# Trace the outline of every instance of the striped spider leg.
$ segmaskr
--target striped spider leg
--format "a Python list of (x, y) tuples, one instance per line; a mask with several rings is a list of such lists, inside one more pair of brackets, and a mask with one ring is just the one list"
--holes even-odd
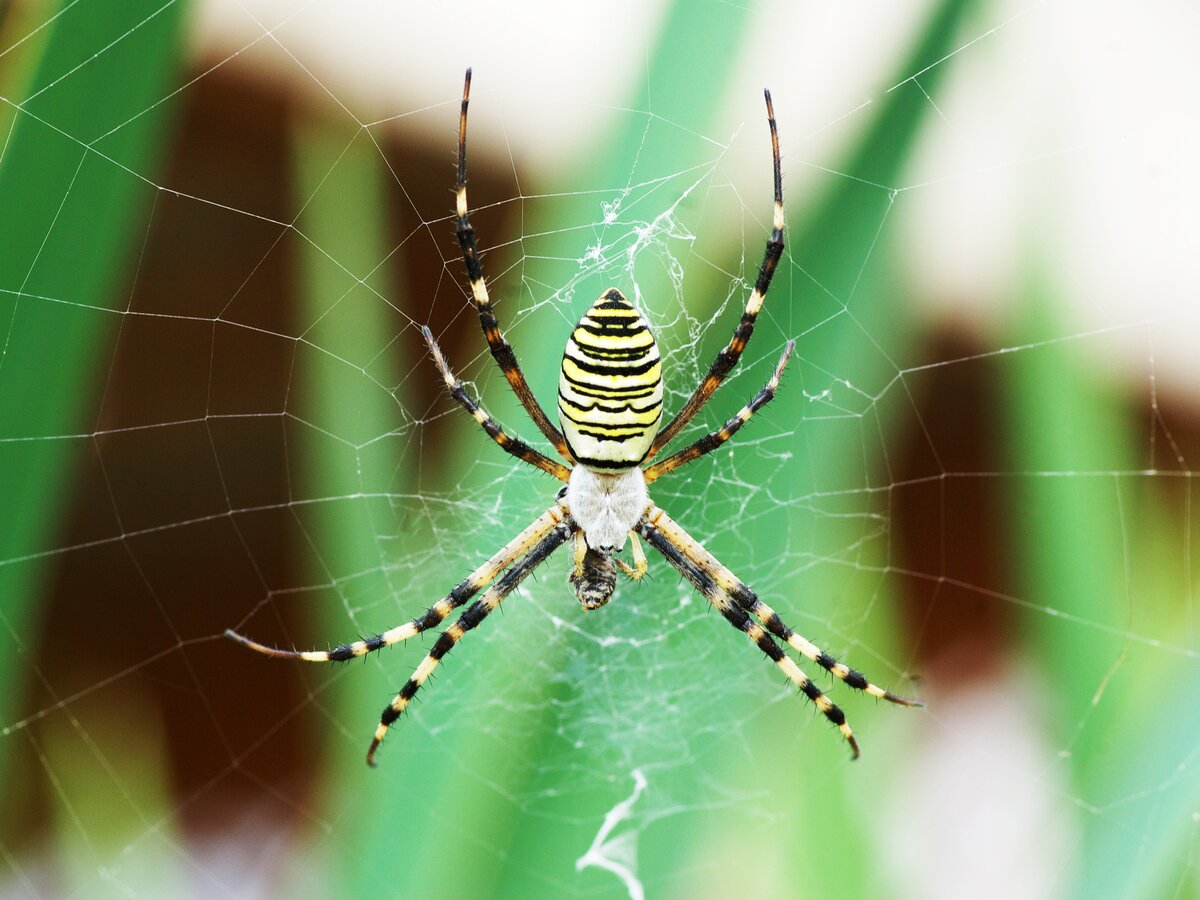
[(401, 642), (436, 626), (490, 584), (491, 588), (464, 612), (456, 623), (443, 632), (426, 658), (384, 712), (368, 754), (368, 762), (372, 764), (375, 750), (390, 725), (403, 710), (437, 663), (467, 630), (474, 628), (490, 612), (546, 557), (569, 538), (575, 526), (561, 500), (536, 519), (500, 550), (424, 613), (411, 621), (365, 639), (341, 644), (330, 650), (284, 650), (259, 643), (231, 629), (226, 630), (225, 635), (250, 649), (267, 656), (311, 662), (340, 662), (363, 656)]
[(719, 352), (707, 373), (683, 407), (658, 434), (645, 458), (646, 462), (652, 458), (690, 422), (737, 364), (752, 335), (756, 320), (765, 298), (784, 248), (784, 216), (780, 148), (772, 99), (769, 90), (764, 90), (772, 146), (774, 198), (772, 228), (756, 280), (739, 323), (726, 347)]
[(839, 728), (857, 758), (860, 754), (857, 742), (843, 712), (807, 677), (771, 636), (784, 642), (851, 687), (877, 697), (903, 706), (922, 707), (923, 702), (898, 696), (870, 682), (861, 673), (849, 668), (788, 627), (773, 609), (759, 599), (756, 594), (658, 507), (652, 505), (637, 528), (638, 532), (657, 550), (737, 629), (744, 632), (753, 644), (763, 651), (812, 702), (825, 717)]
[(367, 753), (367, 764), (374, 766), (374, 755), (391, 725), (401, 714), (440, 661), (466, 633), (479, 625), (538, 566), (547, 560), (552, 553), (569, 539), (576, 526), (564, 508), (552, 508), (547, 514), (558, 512), (561, 518), (505, 574), (485, 591), (482, 596), (468, 607), (452, 625), (440, 634), (436, 642), (402, 688), (384, 710)]
[(542, 470), (564, 482), (569, 480), (570, 468), (546, 457), (519, 438), (509, 436), (497, 422), (484, 410), (480, 404), (472, 399), (450, 369), (440, 348), (428, 327), (423, 326), (421, 330), (434, 362), (442, 377), (449, 393), (501, 448), (522, 461)]
[(713, 451), (727, 441), (760, 409), (774, 397), (784, 370), (795, 345), (795, 341), (789, 341), (784, 350), (769, 381), (753, 399), (719, 429), (703, 436), (687, 447), (644, 469), (645, 481), (649, 484), (666, 474)]
[(468, 68), (465, 75), (459, 122), (457, 179), (455, 192), (456, 200), (456, 233), (469, 279), (472, 297), (484, 335), (493, 357), (503, 372), (509, 384), (533, 422), (561, 456), (570, 462), (572, 457), (562, 432), (551, 423), (530, 389), (512, 348), (501, 331), (490, 299), (476, 242), (474, 229), (470, 223), (467, 196), (467, 163), (466, 148), (467, 120), (472, 70)]

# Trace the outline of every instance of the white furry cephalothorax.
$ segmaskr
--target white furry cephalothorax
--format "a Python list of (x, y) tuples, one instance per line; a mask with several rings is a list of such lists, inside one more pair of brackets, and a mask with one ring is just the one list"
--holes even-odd
[(594, 549), (618, 551), (624, 547), (629, 531), (635, 527), (648, 506), (649, 502), (643, 471), (637, 467), (611, 473), (592, 470), (582, 464), (572, 469), (566, 492), (566, 500), (572, 516), (584, 534), (588, 546)]

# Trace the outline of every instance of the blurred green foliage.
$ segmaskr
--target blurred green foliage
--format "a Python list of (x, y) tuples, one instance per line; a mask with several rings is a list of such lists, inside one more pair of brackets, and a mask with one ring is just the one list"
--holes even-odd
[[(171, 130), (168, 109), (155, 104), (180, 83), (185, 4), (132, 0), (120, 3), (66, 3), (48, 28), (36, 30), (13, 57), (28, 66), (8, 69), (5, 92), (21, 104), (0, 106), (0, 129), (6, 136), (0, 156), (0, 428), (0, 598), (5, 628), (21, 642), (19, 657), (7, 660), (0, 686), (0, 722), (14, 722), (30, 685), (38, 652), (40, 598), (46, 594), (51, 564), (36, 562), (38, 555), (60, 544), (83, 445), (61, 437), (92, 432), (106, 365), (126, 298), (120, 291), (136, 260), (156, 191), (144, 175), (155, 172)], [(146, 822), (131, 814), (131, 805), (109, 803), (84, 774), (78, 732), (61, 727), (58, 742), (44, 751), (73, 805), (63, 807), (61, 859), (69, 886), (94, 878), (95, 865)], [(11, 740), (0, 740), (0, 803), (9, 810), (24, 788), (9, 772)], [(161, 788), (152, 757), (146, 759), (146, 782), (131, 786), (134, 795), (152, 798)], [(146, 732), (139, 743), (117, 744), (113, 752), (135, 755), (156, 746), (155, 735)], [(11, 14), (10, 23), (20, 24), (21, 15), (45, 16), (40, 7)], [(80, 837), (86, 829), (115, 838), (94, 843)], [(152, 805), (165, 810), (174, 801), (161, 793)]]

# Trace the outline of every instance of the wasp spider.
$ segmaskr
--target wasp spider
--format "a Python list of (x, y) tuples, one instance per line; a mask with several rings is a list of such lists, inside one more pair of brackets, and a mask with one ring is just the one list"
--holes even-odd
[[(574, 560), (569, 580), (584, 611), (604, 607), (615, 591), (618, 569), (634, 581), (644, 576), (648, 565), (638, 537), (662, 554), (731, 624), (762, 650), (841, 732), (857, 758), (859, 749), (844, 715), (780, 648), (781, 641), (853, 688), (906, 707), (923, 705), (878, 687), (787, 626), (776, 612), (648, 498), (647, 485), (724, 444), (774, 395), (794, 344), (789, 341), (765, 387), (723, 426), (653, 465), (649, 461), (693, 419), (738, 361), (748, 341), (784, 247), (784, 222), (779, 145), (770, 92), (765, 93), (773, 156), (774, 199), (773, 226), (757, 279), (733, 336), (681, 410), (662, 429), (662, 366), (657, 346), (644, 318), (616, 288), (607, 290), (585, 314), (568, 339), (561, 364), (558, 399), (561, 432), (550, 421), (531, 392), (513, 350), (501, 332), (486, 285), (467, 204), (466, 128), (471, 72), (467, 70), (459, 120), (456, 213), (457, 234), (479, 320), (491, 353), (530, 418), (567, 464), (550, 458), (504, 430), (468, 393), (454, 375), (428, 327), (421, 331), (449, 393), (506, 452), (564, 482), (554, 505), (422, 615), (382, 633), (327, 650), (292, 651), (268, 647), (230, 630), (226, 635), (267, 656), (318, 662), (350, 660), (405, 640), (435, 626), (483, 591), (441, 635), (383, 713), (366, 756), (372, 766), (378, 745), (438, 664), (466, 633), (479, 625), (528, 575), (562, 545), (573, 542)], [(630, 539), (633, 566), (616, 556)]]

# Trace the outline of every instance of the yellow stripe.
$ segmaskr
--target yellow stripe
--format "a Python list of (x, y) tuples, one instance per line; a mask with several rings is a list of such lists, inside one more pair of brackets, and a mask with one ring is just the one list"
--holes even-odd
[(426, 680), (433, 670), (438, 664), (439, 660), (431, 656), (426, 656), (422, 662), (414, 672), (411, 680), (418, 685), (422, 685)]
[(651, 347), (655, 342), (653, 336), (648, 330), (631, 335), (598, 335), (588, 332), (580, 327), (572, 334), (572, 338), (577, 344), (604, 351), (624, 351)]
[(630, 325), (639, 324), (646, 325), (642, 318), (631, 305), (626, 305), (618, 307), (601, 308), (598, 306), (594, 306), (585, 313), (585, 317), (603, 317), (607, 318), (612, 317), (618, 317), (630, 320)]
[[(641, 347), (636, 346), (606, 347), (585, 343), (581, 346), (573, 337), (568, 339), (564, 353), (580, 364), (612, 368), (622, 368), (639, 367), (659, 358), (656, 345), (652, 341), (649, 345)], [(588, 355), (588, 350), (594, 351), (598, 356)], [(611, 357), (604, 354), (618, 354)]]
[(750, 316), (757, 316), (764, 300), (764, 295), (756, 287), (752, 292), (750, 297), (747, 302), (746, 311)]
[(595, 409), (583, 409), (560, 398), (559, 404), (572, 418), (577, 426), (591, 428), (602, 428), (610, 425), (619, 427), (648, 426), (657, 420), (661, 414), (661, 404), (657, 404), (642, 413), (629, 410), (618, 412), (612, 412)]
[(661, 378), (661, 362), (657, 362), (645, 372), (634, 375), (625, 374), (603, 375), (586, 372), (577, 365), (569, 357), (565, 357), (562, 366), (563, 372), (573, 380), (590, 386), (594, 384), (600, 389), (627, 388), (634, 386), (640, 386), (649, 387)]

